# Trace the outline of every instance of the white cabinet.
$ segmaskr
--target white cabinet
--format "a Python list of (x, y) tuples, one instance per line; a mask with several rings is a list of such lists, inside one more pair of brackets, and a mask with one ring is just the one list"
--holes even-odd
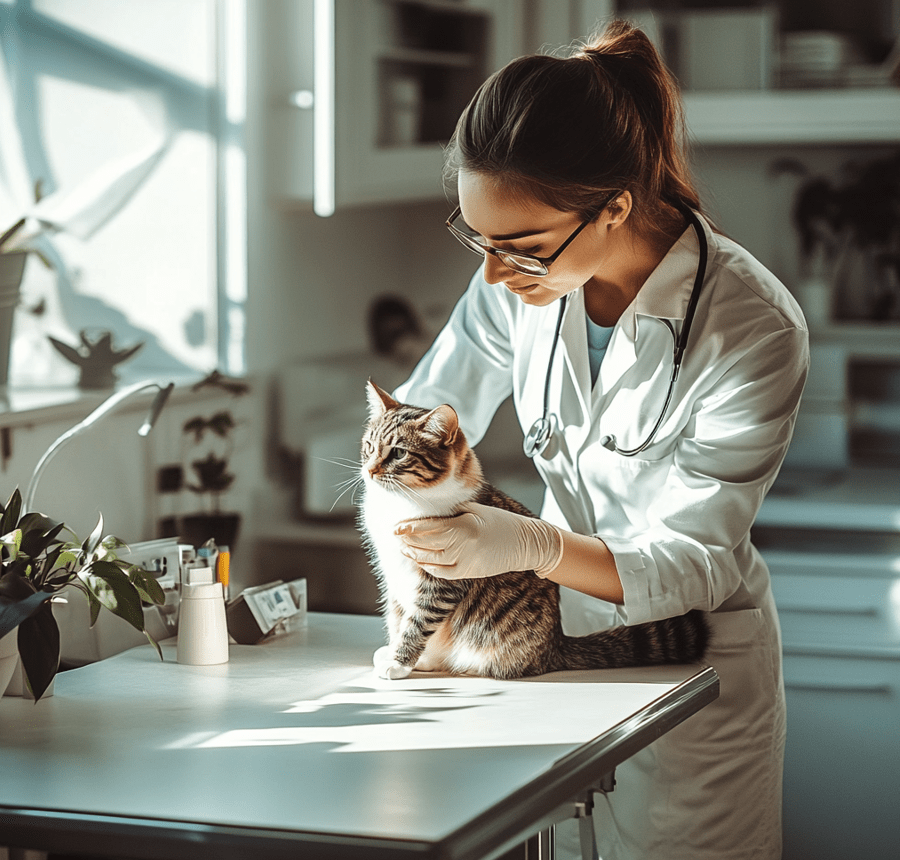
[(788, 713), (788, 738), (785, 762), (784, 797), (784, 860), (844, 860), (851, 857), (863, 857), (867, 860), (895, 860), (900, 842), (900, 817), (897, 806), (897, 776), (900, 760), (900, 655), (892, 659), (817, 657), (785, 654), (784, 666)]
[(522, 4), (509, 0), (277, 0), (268, 4), (264, 23), (267, 54), (269, 192), (281, 205), (307, 207), (311, 202), (316, 212), (325, 216), (337, 208), (362, 204), (441, 198), (444, 193), (441, 179), (442, 147), (451, 135), (458, 116), (485, 77), (522, 51)]
[(788, 715), (784, 781), (784, 860), (840, 860), (858, 856), (873, 860), (894, 860), (900, 841), (900, 817), (897, 813), (896, 775), (900, 768), (900, 473), (884, 469), (879, 476), (862, 469), (834, 485), (811, 489), (795, 488), (794, 495), (766, 499), (754, 535), (772, 574), (772, 587), (781, 620)]

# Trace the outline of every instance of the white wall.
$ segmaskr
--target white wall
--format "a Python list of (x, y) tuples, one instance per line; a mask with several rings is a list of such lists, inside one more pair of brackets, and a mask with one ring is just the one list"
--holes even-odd
[(250, 373), (267, 373), (297, 359), (342, 351), (354, 351), (366, 347), (365, 323), (368, 304), (374, 297), (387, 291), (409, 298), (419, 312), (436, 325), (443, 322), (476, 267), (478, 260), (450, 237), (443, 225), (452, 207), (445, 201), (364, 207), (340, 211), (330, 218), (319, 218), (309, 208), (288, 212), (278, 208), (268, 195), (265, 130), (265, 113), (270, 107), (264, 73), (268, 55), (263, 36), (266, 3), (249, 4), (249, 78), (248, 82), (249, 288), (247, 360)]

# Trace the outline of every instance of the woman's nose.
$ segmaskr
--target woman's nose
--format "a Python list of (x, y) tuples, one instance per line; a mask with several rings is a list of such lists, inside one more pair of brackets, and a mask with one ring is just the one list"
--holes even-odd
[(484, 272), (484, 278), (487, 283), (492, 284), (499, 284), (511, 274), (511, 270), (495, 256), (491, 254), (485, 255)]

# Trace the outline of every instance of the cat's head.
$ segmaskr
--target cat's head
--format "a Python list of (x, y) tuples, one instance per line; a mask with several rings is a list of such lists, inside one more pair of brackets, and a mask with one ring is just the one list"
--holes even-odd
[(397, 402), (370, 380), (367, 385), (369, 420), (362, 441), (362, 473), (364, 480), (374, 482), (386, 489), (402, 492), (404, 487), (420, 493), (449, 482), (474, 487), (481, 481), (481, 469), (460, 427), (457, 414), (453, 408), (446, 404), (430, 410)]

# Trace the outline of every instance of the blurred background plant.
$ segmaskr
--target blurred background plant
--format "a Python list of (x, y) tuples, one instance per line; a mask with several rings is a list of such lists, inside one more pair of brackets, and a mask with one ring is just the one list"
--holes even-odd
[(837, 180), (822, 176), (810, 177), (800, 185), (795, 198), (793, 216), (799, 234), (802, 256), (810, 273), (814, 274), (822, 268), (834, 287), (831, 317), (840, 320), (884, 321), (900, 319), (900, 149), (893, 154), (862, 163), (852, 162), (844, 165)]

